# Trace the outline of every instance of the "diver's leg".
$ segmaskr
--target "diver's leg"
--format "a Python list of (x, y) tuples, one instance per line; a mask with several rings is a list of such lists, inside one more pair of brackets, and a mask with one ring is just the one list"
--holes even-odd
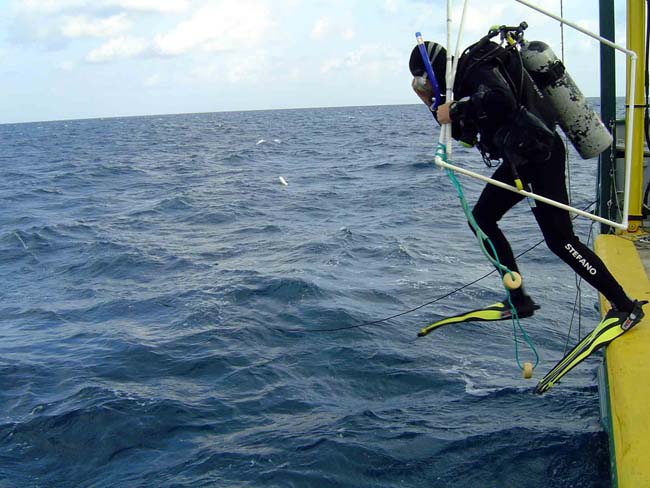
[[(505, 266), (512, 271), (519, 271), (511, 246), (499, 227), (498, 223), (508, 210), (523, 199), (522, 195), (504, 189), (488, 183), (481, 194), (472, 212), (477, 224), (490, 240), (496, 252), (496, 257), (488, 244), (487, 248), (492, 257), (498, 259), (499, 263)], [(514, 179), (507, 163), (499, 166), (491, 178), (513, 185)], [(530, 300), (525, 293), (522, 287), (511, 291), (512, 300), (517, 304)]]
[[(570, 266), (573, 270), (601, 293), (619, 310), (630, 312), (634, 307), (634, 302), (630, 299), (599, 257), (587, 246), (581, 242), (575, 234), (569, 212), (547, 204), (536, 202), (534, 207), (533, 212), (550, 250)], [(568, 198), (565, 180), (565, 157), (564, 146), (559, 136), (557, 140), (562, 147), (556, 146), (550, 159), (542, 163), (532, 163), (529, 173), (529, 181), (533, 192), (563, 203), (568, 204)]]

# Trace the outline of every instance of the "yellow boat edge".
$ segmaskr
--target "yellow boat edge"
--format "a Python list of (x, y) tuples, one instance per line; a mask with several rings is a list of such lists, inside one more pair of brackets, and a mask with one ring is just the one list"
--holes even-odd
[[(650, 465), (647, 461), (650, 450), (650, 410), (646, 407), (650, 402), (650, 384), (647, 380), (650, 375), (650, 313), (646, 307), (646, 315), (640, 323), (606, 347), (604, 365), (599, 383), (603, 422), (609, 434), (612, 481), (612, 487), (623, 488), (650, 486)], [(632, 238), (613, 235), (599, 235), (595, 242), (595, 250), (615, 277), (631, 297), (642, 300), (650, 300), (650, 284), (641, 259)], [(609, 302), (600, 296), (601, 314), (605, 315), (609, 308)]]

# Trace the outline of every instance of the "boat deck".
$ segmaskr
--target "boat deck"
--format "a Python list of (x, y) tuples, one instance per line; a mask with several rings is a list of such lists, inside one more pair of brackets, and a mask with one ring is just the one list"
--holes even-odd
[[(650, 450), (650, 367), (650, 306), (645, 306), (646, 316), (638, 325), (606, 347), (604, 365), (601, 370), (600, 387), (602, 417), (610, 438), (610, 451), (612, 478), (612, 486), (620, 488), (650, 486), (650, 465), (647, 461)], [(635, 241), (629, 238), (613, 235), (599, 235), (595, 244), (596, 251), (629, 295), (635, 299), (650, 300), (650, 244), (645, 237)], [(601, 295), (601, 312), (605, 314), (610, 305)]]
[(635, 241), (635, 246), (646, 272), (646, 276), (650, 277), (650, 239), (643, 238)]

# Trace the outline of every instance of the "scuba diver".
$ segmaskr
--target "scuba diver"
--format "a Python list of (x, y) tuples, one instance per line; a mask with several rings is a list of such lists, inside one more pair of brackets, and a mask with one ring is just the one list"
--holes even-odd
[[(409, 64), (414, 91), (433, 113), (439, 125), (452, 123), (452, 137), (465, 145), (477, 147), (488, 166), (498, 165), (492, 178), (510, 185), (518, 183), (531, 192), (565, 204), (569, 203), (565, 177), (566, 149), (560, 136), (556, 131), (556, 115), (524, 66), (519, 51), (513, 46), (505, 48), (486, 37), (466, 49), (459, 59), (453, 90), (456, 100), (449, 103), (445, 100), (446, 84), (446, 48), (428, 40), (424, 45), (440, 91), (436, 95), (428, 79), (423, 56), (417, 45), (412, 51)], [(610, 301), (612, 307), (594, 331), (577, 344), (537, 385), (536, 392), (543, 393), (575, 366), (595, 351), (637, 324), (645, 316), (642, 308), (646, 301), (631, 300), (598, 256), (575, 236), (569, 211), (530, 199), (531, 209), (549, 249)], [(512, 249), (498, 223), (508, 210), (524, 199), (523, 195), (487, 183), (472, 211), (477, 224), (493, 243), (492, 257), (513, 272), (519, 271)], [(507, 300), (488, 307), (443, 320), (433, 326), (476, 320), (504, 320), (512, 317), (511, 308)], [(539, 307), (521, 286), (510, 291), (511, 302), (519, 318), (531, 317)]]

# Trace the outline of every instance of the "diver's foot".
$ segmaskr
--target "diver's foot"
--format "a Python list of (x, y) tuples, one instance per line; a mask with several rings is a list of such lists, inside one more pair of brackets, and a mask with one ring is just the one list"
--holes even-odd
[(632, 328), (642, 320), (644, 316), (643, 306), (647, 304), (647, 300), (640, 301), (635, 299), (632, 311), (625, 312), (617, 310), (613, 308), (608, 312), (603, 320), (603, 322), (613, 319), (617, 319), (614, 324), (619, 325), (623, 332), (624, 332)]
[[(418, 336), (422, 337), (443, 326), (468, 322), (496, 321), (512, 319), (513, 315), (512, 309), (507, 299), (503, 301), (495, 303), (481, 309), (473, 310), (439, 320), (419, 330)], [(535, 310), (541, 308), (528, 297), (523, 300), (513, 304), (519, 318), (524, 318), (532, 316)]]
[[(516, 300), (512, 300), (513, 305), (517, 313), (517, 316), (519, 319), (526, 318), (533, 316), (536, 310), (540, 309), (540, 306), (533, 301), (530, 297), (526, 295), (523, 299)], [(508, 318), (512, 316), (511, 308), (507, 299), (502, 302), (504, 305), (503, 318)]]
[(644, 318), (643, 306), (649, 302), (636, 300), (632, 311), (624, 312), (615, 309), (611, 309), (593, 331), (584, 338), (567, 354), (555, 366), (537, 385), (535, 393), (544, 393), (560, 380), (566, 374), (594, 352), (611, 342), (639, 323)]

